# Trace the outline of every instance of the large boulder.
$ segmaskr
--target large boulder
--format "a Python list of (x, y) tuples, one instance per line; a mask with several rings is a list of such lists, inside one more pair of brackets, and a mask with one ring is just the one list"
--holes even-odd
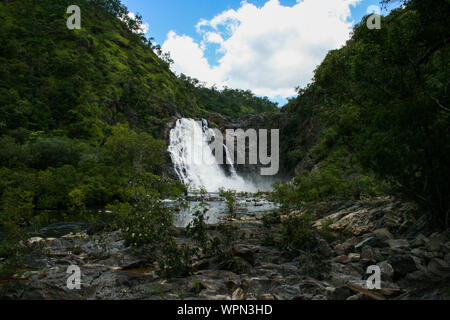
[(376, 225), (376, 219), (379, 213), (378, 210), (361, 209), (355, 212), (350, 213), (328, 227), (331, 231), (342, 232), (358, 236), (371, 231), (375, 229)]

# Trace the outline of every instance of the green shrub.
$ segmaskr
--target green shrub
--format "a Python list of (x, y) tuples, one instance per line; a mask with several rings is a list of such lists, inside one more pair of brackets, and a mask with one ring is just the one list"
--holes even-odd
[(228, 210), (229, 213), (231, 217), (235, 217), (236, 213), (236, 206), (237, 202), (236, 195), (236, 191), (232, 190), (226, 190), (222, 188), (218, 191), (220, 191), (220, 195), (225, 198), (225, 202), (227, 206)]
[(280, 233), (280, 240), (278, 246), (283, 250), (288, 252), (309, 251), (313, 251), (317, 248), (318, 240), (316, 235), (312, 226), (312, 222), (310, 214), (304, 214), (300, 216), (290, 216), (289, 218), (282, 222), (282, 225)]

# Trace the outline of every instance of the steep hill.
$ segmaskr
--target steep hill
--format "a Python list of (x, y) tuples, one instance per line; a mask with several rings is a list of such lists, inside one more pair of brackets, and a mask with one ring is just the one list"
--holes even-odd
[(168, 64), (158, 58), (150, 48), (151, 44), (135, 30), (137, 21), (118, 19), (126, 14), (126, 8), (120, 5), (119, 1), (108, 0), (76, 1), (81, 9), (81, 30), (70, 30), (66, 27), (67, 9), (74, 2), (67, 0), (42, 0), (0, 1), (0, 90), (1, 134), (18, 130), (43, 131), (61, 130), (70, 137), (84, 138), (103, 137), (108, 125), (126, 121), (133, 127), (157, 134), (165, 120), (175, 114), (196, 114), (199, 109), (192, 94), (170, 70)]

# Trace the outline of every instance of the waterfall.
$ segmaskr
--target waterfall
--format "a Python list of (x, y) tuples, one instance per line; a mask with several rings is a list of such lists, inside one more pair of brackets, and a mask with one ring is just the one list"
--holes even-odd
[[(190, 190), (203, 188), (210, 192), (218, 192), (220, 188), (231, 189), (238, 191), (257, 192), (257, 188), (253, 183), (245, 181), (243, 177), (239, 176), (236, 171), (233, 164), (230, 167), (230, 172), (229, 176), (217, 162), (209, 146), (210, 141), (207, 137), (214, 137), (214, 131), (209, 128), (206, 119), (201, 122), (190, 119), (185, 118), (177, 120), (175, 128), (170, 131), (170, 145), (168, 150), (171, 156), (175, 171), (182, 182), (189, 185)], [(224, 144), (225, 155), (229, 161), (232, 157)]]

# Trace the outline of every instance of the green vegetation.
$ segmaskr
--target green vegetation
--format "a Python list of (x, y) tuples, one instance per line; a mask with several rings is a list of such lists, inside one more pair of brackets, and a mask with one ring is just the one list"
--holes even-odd
[(230, 217), (235, 218), (236, 216), (237, 199), (236, 198), (236, 191), (232, 190), (226, 190), (222, 188), (218, 191), (220, 191), (220, 196), (221, 196), (225, 198), (225, 202), (227, 206)]
[(251, 91), (247, 90), (232, 89), (226, 87), (222, 90), (219, 90), (215, 87), (209, 88), (198, 80), (189, 77), (181, 73), (180, 79), (185, 83), (187, 87), (191, 89), (195, 96), (197, 103), (201, 109), (226, 115), (232, 117), (237, 117), (249, 114), (256, 114), (266, 112), (278, 112), (279, 110), (277, 104), (270, 101), (267, 97), (261, 98), (254, 95)]
[[(387, 182), (390, 188), (405, 198), (417, 200), (438, 225), (448, 227), (450, 208), (449, 170), (450, 156), (450, 116), (448, 88), (449, 70), (448, 66), (449, 56), (448, 40), (450, 36), (445, 12), (450, 10), (448, 1), (426, 1), (410, 0), (404, 2), (406, 7), (393, 10), (389, 16), (383, 17), (381, 30), (369, 30), (366, 26), (366, 18), (355, 27), (352, 37), (343, 48), (330, 52), (315, 73), (314, 83), (299, 92), (299, 96), (289, 102), (284, 111), (289, 113), (291, 120), (285, 130), (292, 129), (293, 134), (287, 137), (281, 152), (287, 154), (288, 150), (307, 149), (315, 145), (310, 153), (292, 155), (294, 161), (310, 159), (318, 165), (315, 172), (304, 170), (292, 186), (279, 186), (279, 193), (284, 202), (319, 199), (335, 194), (345, 197), (377, 194), (380, 189), (379, 180)], [(321, 137), (318, 142), (306, 134), (301, 134), (295, 127), (301, 121), (311, 130), (307, 132), (321, 131)]]
[[(149, 174), (160, 175), (165, 156), (166, 145), (161, 140), (165, 122), (177, 112), (195, 114), (199, 110), (192, 95), (169, 69), (168, 65), (151, 50), (152, 44), (138, 32), (140, 17), (133, 20), (126, 16), (128, 10), (117, 0), (76, 1), (81, 8), (82, 30), (67, 30), (65, 11), (72, 1), (48, 0), (38, 2), (26, 0), (0, 2), (0, 143), (0, 197), (3, 208), (17, 194), (28, 197), (35, 209), (80, 209), (102, 206), (116, 202), (132, 202), (128, 190), (129, 181)], [(182, 187), (162, 179), (153, 188), (162, 196), (177, 193)]]

